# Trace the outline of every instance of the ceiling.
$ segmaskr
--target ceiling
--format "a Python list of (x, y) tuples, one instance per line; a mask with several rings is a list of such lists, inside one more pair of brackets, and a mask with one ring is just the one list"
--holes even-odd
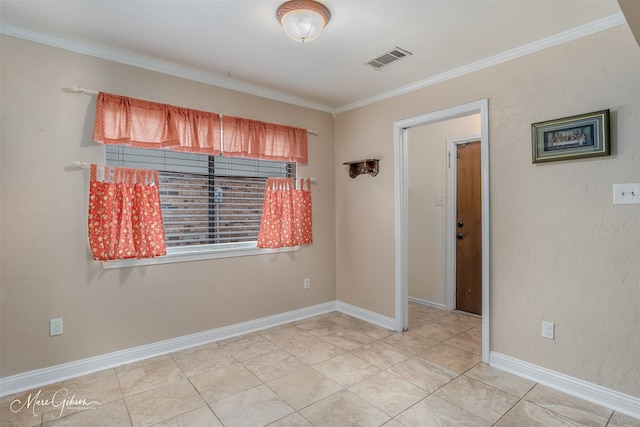
[[(332, 12), (331, 20), (319, 38), (309, 43), (296, 43), (286, 36), (275, 17), (277, 8), (285, 0), (127, 0), (0, 0), (0, 20), (3, 33), (96, 56), (325, 111), (340, 112), (519, 56), (623, 23), (625, 19), (616, 0), (348, 0), (326, 0), (321, 2)], [(414, 54), (377, 71), (364, 63), (396, 46)]]

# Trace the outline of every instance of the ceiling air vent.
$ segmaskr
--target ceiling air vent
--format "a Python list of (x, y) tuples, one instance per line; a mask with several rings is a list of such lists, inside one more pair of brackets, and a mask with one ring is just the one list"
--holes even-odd
[(385, 66), (391, 63), (412, 55), (412, 53), (400, 48), (396, 47), (364, 63), (371, 66), (376, 70), (380, 70)]

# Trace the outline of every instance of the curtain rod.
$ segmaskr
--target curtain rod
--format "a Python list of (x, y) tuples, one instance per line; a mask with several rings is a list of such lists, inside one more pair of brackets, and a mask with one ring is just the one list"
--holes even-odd
[[(71, 164), (72, 167), (78, 169), (86, 169), (91, 167), (91, 163), (82, 161), (73, 161)], [(317, 184), (317, 179), (315, 178), (307, 178), (310, 179), (311, 184)], [(308, 179), (304, 177), (303, 177), (297, 177), (294, 179)], [(103, 165), (97, 164), (98, 167), (103, 167), (106, 165)], [(114, 168), (117, 166), (109, 166)]]
[[(69, 92), (76, 93), (84, 95), (98, 95), (99, 92), (95, 90), (87, 89), (82, 87), (76, 86), (71, 86), (68, 90)], [(316, 136), (320, 134), (315, 130), (307, 129), (307, 134), (311, 134)]]

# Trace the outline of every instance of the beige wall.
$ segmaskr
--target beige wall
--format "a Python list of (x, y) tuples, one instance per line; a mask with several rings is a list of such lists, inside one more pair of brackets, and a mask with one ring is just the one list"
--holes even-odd
[[(640, 207), (610, 205), (613, 183), (639, 182), (640, 82), (640, 51), (627, 26), (621, 26), (437, 85), (339, 115), (334, 124), (331, 115), (1, 36), (1, 234), (0, 377), (224, 326), (337, 299), (393, 318), (394, 314), (394, 185), (393, 122), (488, 97), (490, 122), (492, 350), (631, 395), (640, 396), (640, 243)], [(301, 173), (318, 178), (314, 193), (314, 229), (317, 243), (301, 252), (106, 271), (91, 260), (86, 242), (87, 173), (64, 169), (73, 160), (103, 162), (103, 148), (91, 141), (94, 98), (65, 93), (62, 88), (75, 85), (194, 108), (316, 129), (321, 135), (310, 139), (310, 163)], [(613, 152), (611, 157), (533, 165), (530, 159), (530, 123), (596, 110), (611, 108)], [(350, 179), (342, 162), (372, 157), (380, 158), (381, 174)], [(540, 323), (542, 319), (556, 322), (556, 341), (540, 339)], [(64, 316), (65, 335), (48, 337), (48, 319)], [(302, 278), (312, 277), (312, 290), (302, 291)]]
[[(446, 205), (453, 202), (446, 199), (447, 191), (447, 140), (480, 134), (480, 114), (464, 117), (412, 128), (407, 131), (407, 166), (406, 170), (408, 195), (408, 264), (409, 296), (429, 302), (446, 306)], [(445, 197), (445, 205), (436, 205), (435, 197)]]
[[(0, 377), (90, 357), (246, 321), (335, 300), (334, 120), (329, 114), (260, 98), (8, 37), (1, 36), (1, 65), (2, 120), (1, 139), (1, 330)], [(86, 235), (88, 172), (66, 170), (73, 160), (104, 163), (104, 147), (92, 142), (95, 97), (64, 93), (63, 88), (74, 85), (187, 107), (317, 130), (320, 136), (310, 136), (310, 164), (300, 168), (300, 175), (318, 178), (318, 184), (313, 187), (314, 245), (291, 253), (108, 270), (90, 259)], [(57, 317), (64, 317), (64, 335), (48, 337), (48, 321)], [(303, 290), (303, 278), (312, 278), (311, 290)]]
[[(380, 177), (351, 181), (339, 167), (336, 175), (337, 243), (337, 295), (340, 300), (389, 316), (394, 316), (394, 246), (393, 122), (487, 98), (489, 104), (491, 240), (491, 350), (640, 398), (640, 239), (640, 206), (612, 206), (612, 184), (640, 181), (640, 78), (640, 51), (627, 25), (621, 26), (433, 86), (339, 115), (336, 120), (336, 162), (375, 155), (382, 157)], [(611, 108), (613, 152), (610, 157), (532, 165), (530, 123), (604, 109)], [(542, 319), (557, 323), (555, 341), (540, 338)]]

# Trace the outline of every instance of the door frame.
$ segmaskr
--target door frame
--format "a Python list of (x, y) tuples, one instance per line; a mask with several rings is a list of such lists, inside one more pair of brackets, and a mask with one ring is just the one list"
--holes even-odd
[(482, 227), (483, 240), (482, 245), (482, 303), (483, 307), (482, 326), (482, 359), (484, 363), (489, 363), (490, 343), (490, 266), (489, 165), (488, 98), (478, 101), (418, 116), (394, 122), (395, 228), (395, 317), (394, 321), (396, 330), (400, 331), (408, 328), (408, 228), (407, 146), (407, 130), (412, 127), (420, 126), (476, 114), (480, 114), (481, 128), (480, 134), (481, 150)]
[[(446, 237), (446, 245), (447, 249), (446, 262), (447, 269), (446, 274), (446, 306), (448, 310), (454, 310), (456, 307), (457, 254), (456, 250), (457, 244), (456, 239), (457, 227), (456, 229), (457, 217), (457, 158), (454, 154), (458, 145), (481, 141), (481, 134), (476, 134), (465, 137), (447, 139), (447, 178), (446, 182), (447, 188), (446, 227), (447, 232)], [(486, 236), (482, 235), (483, 241)]]

